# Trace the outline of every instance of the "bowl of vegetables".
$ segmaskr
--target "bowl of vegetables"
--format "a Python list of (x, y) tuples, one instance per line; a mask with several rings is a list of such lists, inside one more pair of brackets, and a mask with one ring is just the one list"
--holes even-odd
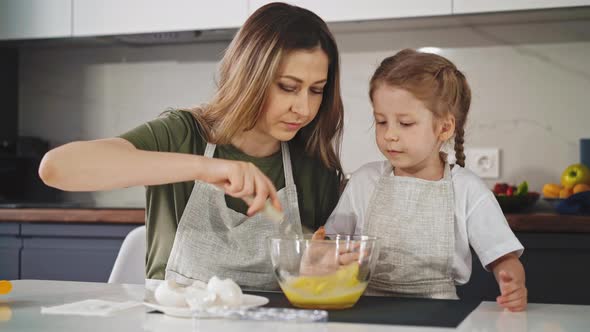
[(536, 192), (532, 192), (528, 190), (528, 183), (524, 181), (517, 186), (506, 183), (496, 183), (493, 190), (495, 196), (501, 208), (504, 213), (520, 213), (530, 211), (538, 200), (540, 196), (540, 194)]

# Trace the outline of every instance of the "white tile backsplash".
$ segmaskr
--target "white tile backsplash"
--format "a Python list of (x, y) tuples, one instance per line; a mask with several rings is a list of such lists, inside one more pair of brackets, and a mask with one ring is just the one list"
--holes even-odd
[[(345, 108), (345, 133), (342, 152), (343, 166), (350, 173), (367, 161), (382, 159), (374, 143), (370, 104), (367, 93), (369, 78), (381, 59), (405, 47), (436, 46), (465, 73), (473, 89), (473, 100), (466, 138), (466, 147), (497, 148), (501, 150), (500, 178), (489, 182), (501, 181), (518, 182), (526, 179), (536, 191), (546, 182), (558, 182), (561, 171), (568, 165), (579, 161), (579, 138), (590, 137), (588, 98), (590, 90), (590, 19), (501, 24), (473, 24), (466, 21), (443, 26), (401, 28), (393, 26), (359, 32), (335, 31), (341, 52), (342, 72), (342, 91)], [(168, 107), (185, 107), (206, 102), (213, 92), (216, 67), (227, 42), (216, 43), (138, 47), (125, 46), (29, 47), (21, 49), (20, 64), (20, 112), (19, 127), (21, 135), (36, 135), (50, 140), (54, 146), (73, 140), (102, 138), (117, 135), (155, 117)], [(86, 195), (100, 205), (141, 206), (144, 200), (142, 187)]]

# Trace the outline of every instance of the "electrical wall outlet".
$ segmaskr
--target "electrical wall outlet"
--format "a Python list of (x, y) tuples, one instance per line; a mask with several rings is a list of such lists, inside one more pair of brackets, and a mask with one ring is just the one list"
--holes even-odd
[(489, 179), (497, 179), (500, 175), (500, 152), (498, 148), (473, 148), (469, 149), (465, 149), (466, 160), (465, 164), (466, 168), (472, 171), (482, 178)]

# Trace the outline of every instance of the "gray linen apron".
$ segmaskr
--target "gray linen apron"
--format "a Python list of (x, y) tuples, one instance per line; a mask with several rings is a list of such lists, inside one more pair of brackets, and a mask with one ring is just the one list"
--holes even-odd
[[(292, 232), (302, 233), (296, 189), (293, 177), (288, 143), (282, 142), (281, 147), (285, 181), (285, 187), (277, 192), (285, 214), (285, 221), (279, 226), (259, 213), (251, 217), (235, 211), (227, 207), (224, 192), (216, 186), (200, 181), (195, 181), (194, 187), (178, 226), (172, 250), (167, 264), (165, 279), (172, 279), (182, 284), (190, 284), (196, 280), (206, 284), (212, 276), (233, 279), (237, 284), (246, 289), (274, 290), (279, 288), (274, 276), (266, 238), (279, 232), (284, 235), (289, 224)], [(216, 145), (208, 143), (204, 155), (212, 159)]]
[(387, 168), (381, 176), (369, 203), (365, 229), (367, 234), (380, 237), (381, 247), (379, 258), (366, 293), (368, 295), (387, 295), (413, 297), (457, 299), (455, 286), (451, 271), (455, 243), (454, 236), (454, 194), (449, 165), (445, 163), (443, 180), (429, 181), (418, 178), (395, 176), (391, 167)]

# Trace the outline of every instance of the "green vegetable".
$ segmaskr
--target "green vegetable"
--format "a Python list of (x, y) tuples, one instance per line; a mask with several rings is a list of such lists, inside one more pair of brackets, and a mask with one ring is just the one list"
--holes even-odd
[(515, 193), (513, 194), (516, 196), (526, 196), (528, 193), (528, 183), (525, 181), (523, 181), (523, 182), (519, 184)]

